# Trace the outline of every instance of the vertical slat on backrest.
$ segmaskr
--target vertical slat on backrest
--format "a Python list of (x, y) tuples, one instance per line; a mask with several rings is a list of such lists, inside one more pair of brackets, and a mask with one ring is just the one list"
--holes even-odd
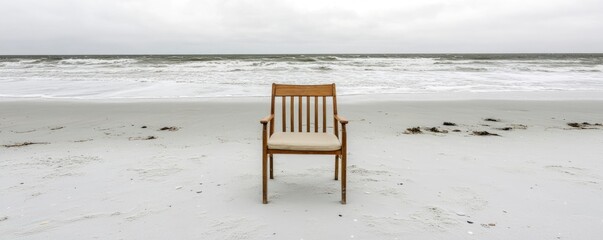
[(310, 132), (310, 113), (311, 115), (310, 106), (310, 96), (305, 97), (307, 98), (307, 106), (306, 110), (307, 116), (307, 132)]
[(284, 95), (282, 98), (282, 132), (286, 132), (286, 99)]
[(327, 128), (326, 123), (326, 97), (324, 96), (322, 97), (323, 107), (323, 132), (326, 132), (326, 126)]
[[(335, 84), (333, 84), (333, 115), (336, 115), (337, 113), (337, 106), (336, 95), (336, 91)], [(334, 121), (334, 131), (335, 135), (339, 138), (339, 131), (338, 127), (339, 125), (338, 121), (334, 118), (333, 117)]]
[(291, 123), (290, 128), (291, 126), (291, 132), (294, 132), (295, 127), (294, 124), (294, 97), (292, 96), (290, 96), (291, 103), (290, 106), (291, 113), (291, 117), (290, 121)]
[(314, 128), (315, 132), (318, 132), (318, 97), (316, 96), (314, 96), (315, 108), (315, 113), (314, 124)]
[(301, 132), (302, 132), (302, 104), (303, 106), (302, 101), (302, 96), (299, 96), (299, 103), (298, 110), (299, 108), (298, 115), (298, 131)]
[[(270, 115), (271, 114), (275, 115), (275, 85), (273, 82), (272, 86), (271, 103)], [(273, 117), (270, 121), (270, 125), (269, 123), (270, 129), (269, 136), (272, 136), (273, 132), (274, 134), (275, 122), (275, 118)]]

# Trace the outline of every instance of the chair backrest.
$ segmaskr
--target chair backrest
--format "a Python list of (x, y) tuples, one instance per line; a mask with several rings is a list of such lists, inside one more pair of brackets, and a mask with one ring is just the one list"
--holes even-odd
[[(333, 115), (337, 114), (337, 108), (335, 84), (315, 85), (296, 85), (272, 84), (271, 110), (270, 113), (275, 115), (276, 119), (275, 106), (277, 102), (281, 102), (281, 107), (282, 117), (281, 119), (283, 132), (314, 132), (327, 132), (327, 107), (328, 103), (327, 99), (332, 100), (332, 114), (330, 118), (335, 121)], [(274, 119), (271, 121), (270, 134), (274, 133)], [(334, 133), (338, 136), (338, 125), (334, 122)], [(321, 123), (319, 120), (319, 115), (322, 116), (322, 128), (319, 127)], [(322, 102), (322, 108), (319, 108), (320, 102)], [(312, 115), (312, 107), (314, 111)], [(289, 114), (289, 119), (286, 118)], [(286, 125), (289, 121), (289, 126)], [(297, 118), (297, 125), (295, 123)]]

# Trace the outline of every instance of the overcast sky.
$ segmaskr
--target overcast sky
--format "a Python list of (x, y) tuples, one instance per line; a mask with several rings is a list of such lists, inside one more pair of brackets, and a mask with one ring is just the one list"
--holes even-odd
[(347, 0), (152, 0), (0, 0), (0, 54), (200, 54), (297, 53), (408, 53), (555, 52), (603, 52), (603, 0), (367, 0), (363, 1)]

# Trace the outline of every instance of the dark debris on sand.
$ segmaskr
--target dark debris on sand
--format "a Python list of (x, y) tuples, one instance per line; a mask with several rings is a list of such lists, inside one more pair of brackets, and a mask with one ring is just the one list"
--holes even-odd
[(436, 127), (426, 127), (421, 130), (421, 127), (413, 127), (411, 128), (407, 128), (404, 134), (422, 134), (424, 129), (424, 131), (426, 131), (434, 133), (448, 133), (448, 130), (440, 129)]
[(495, 133), (491, 133), (486, 131), (473, 131), (473, 133), (471, 134), (478, 136), (501, 136)]
[(405, 132), (403, 133), (406, 134), (419, 134), (423, 133), (420, 128), (421, 127), (413, 127), (411, 128), (407, 128)]
[(46, 142), (24, 142), (22, 143), (12, 144), (6, 145), (2, 145), (7, 148), (16, 147), (21, 147), (30, 145), (39, 144), (50, 144)]
[(579, 123), (567, 123), (567, 125), (573, 127), (577, 128), (581, 128), (582, 125)]
[(177, 127), (170, 126), (172, 127), (163, 127), (158, 130), (163, 131), (175, 131), (179, 130), (179, 128)]
[(452, 122), (443, 122), (443, 125), (446, 126), (457, 126), (457, 124)]
[(516, 129), (520, 129), (524, 130), (528, 128), (526, 125), (520, 124), (511, 124), (511, 126), (499, 128), (496, 128), (497, 130), (508, 131)]
[(435, 127), (434, 127), (427, 129), (431, 132), (438, 133), (448, 133), (448, 131), (446, 130), (441, 130)]
[(146, 137), (130, 137), (129, 140), (150, 140), (157, 139), (157, 137), (153, 136), (148, 136)]
[(593, 124), (586, 122), (581, 123), (573, 122), (571, 123), (567, 123), (567, 125), (574, 128), (585, 129), (595, 129), (596, 127), (603, 126), (601, 123), (597, 123)]
[(499, 119), (489, 118), (485, 118), (484, 121), (495, 122), (500, 122), (500, 120)]

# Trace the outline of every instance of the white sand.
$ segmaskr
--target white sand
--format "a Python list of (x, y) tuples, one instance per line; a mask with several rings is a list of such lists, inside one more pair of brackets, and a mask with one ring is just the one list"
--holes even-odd
[[(113, 103), (65, 101), (0, 101), (0, 145), (34, 142), (45, 143), (18, 147), (0, 147), (0, 239), (418, 239), (597, 239), (603, 234), (603, 127), (577, 129), (567, 126), (568, 122), (603, 123), (603, 101), (352, 101), (340, 100), (340, 113), (350, 119), (349, 133), (348, 205), (339, 204), (340, 183), (333, 180), (333, 156), (275, 156), (275, 179), (269, 181), (269, 204), (261, 205), (261, 126), (258, 121), (268, 112), (268, 98), (254, 99), (201, 100), (197, 102), (161, 102)], [(444, 134), (429, 133), (413, 135), (402, 134), (406, 128), (416, 126), (463, 130)], [(486, 130), (502, 136), (475, 136), (466, 131)], [(178, 127), (178, 131), (157, 131), (166, 126)], [(441, 126), (444, 121), (456, 122), (458, 127)], [(507, 126), (516, 127), (511, 132), (493, 129)], [(490, 116), (502, 122), (485, 122)], [(138, 139), (155, 135), (153, 140)]]

